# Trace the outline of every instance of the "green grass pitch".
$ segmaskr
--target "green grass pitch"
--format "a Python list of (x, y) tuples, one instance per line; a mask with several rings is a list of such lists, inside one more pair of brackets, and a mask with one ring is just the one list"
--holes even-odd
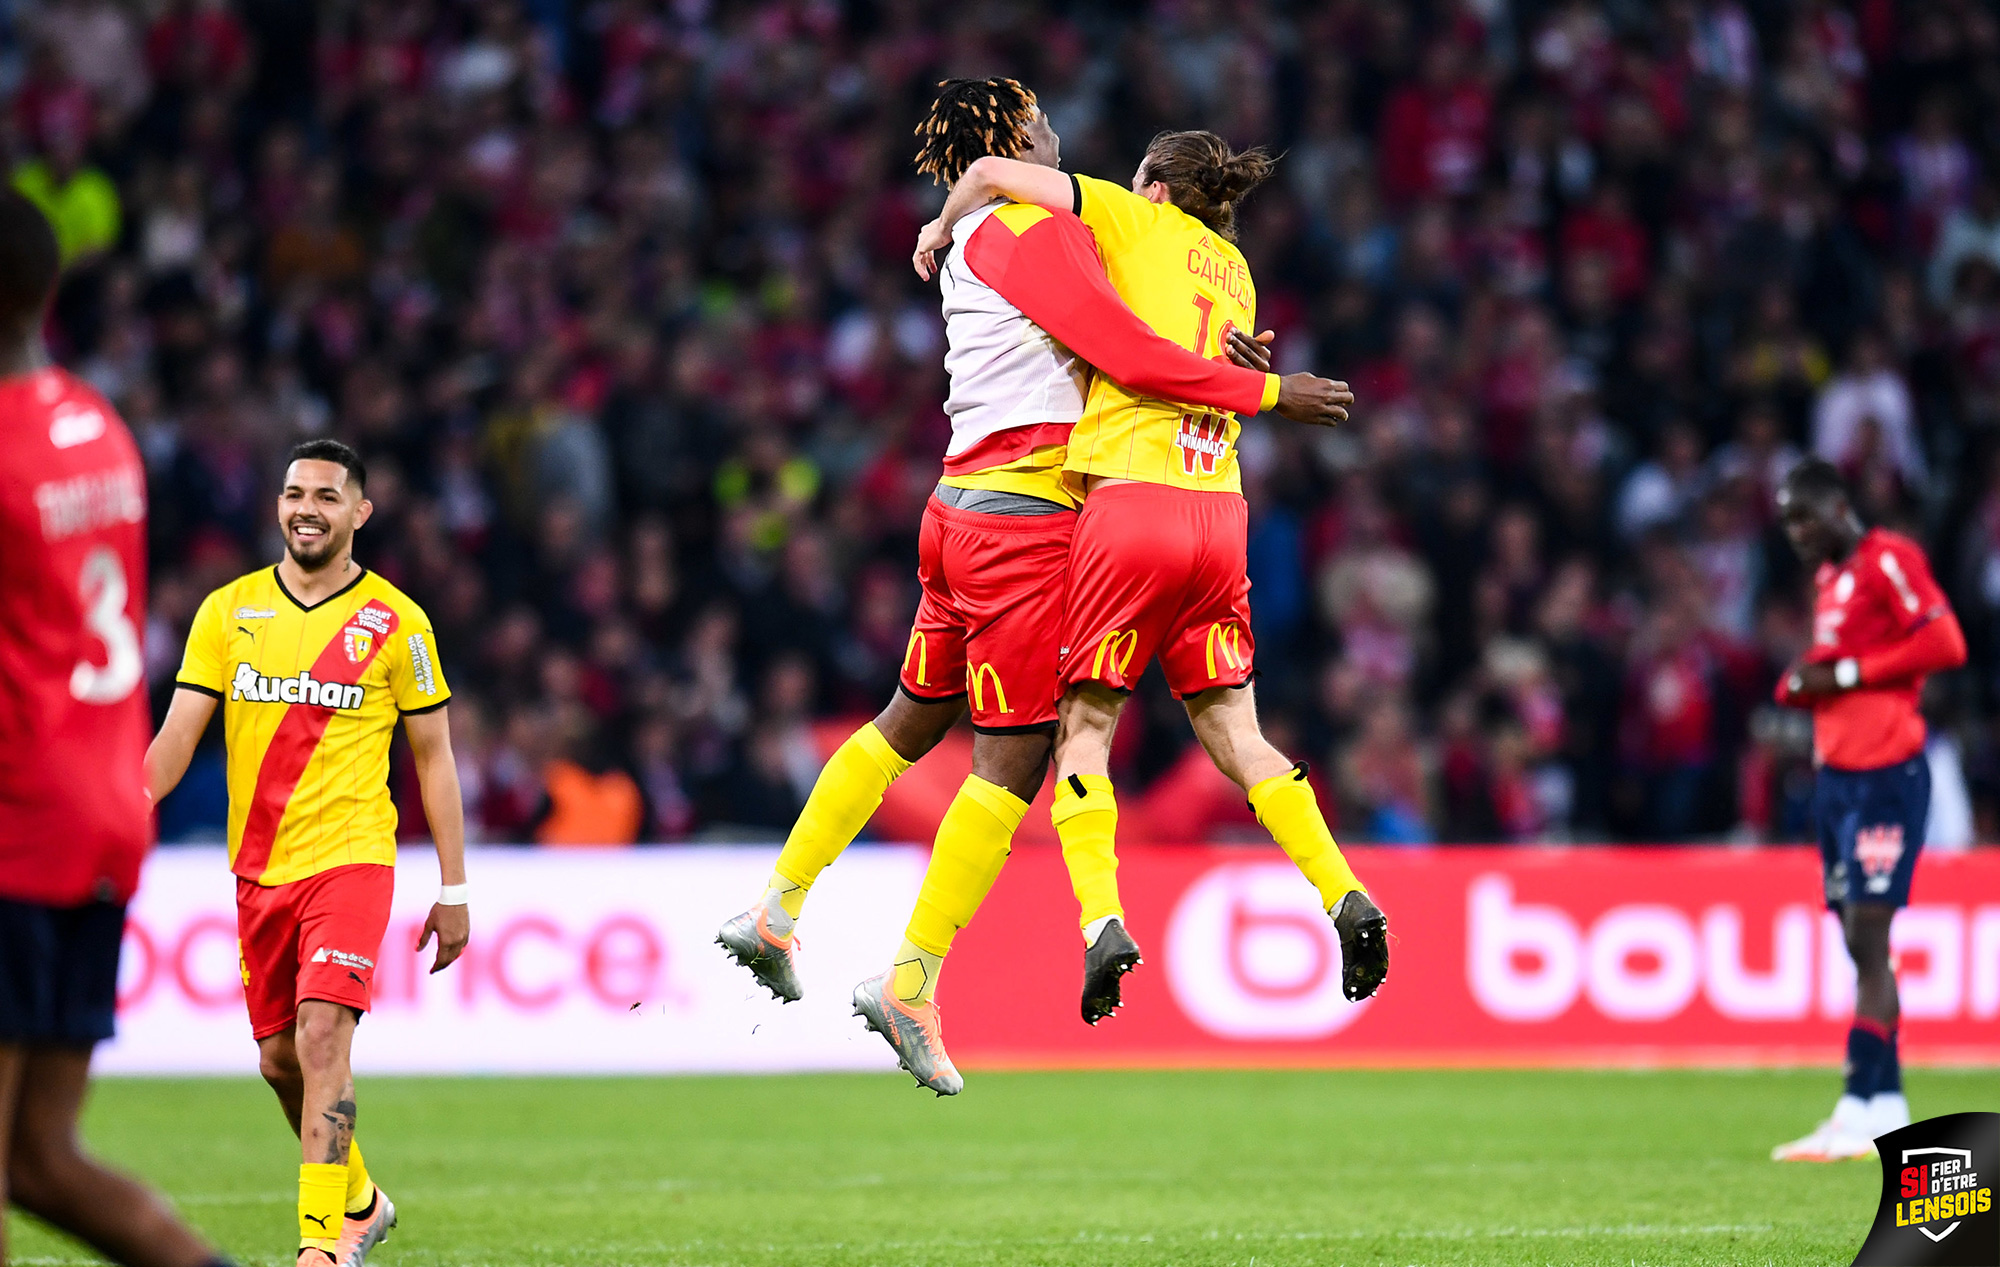
[[(944, 1102), (885, 1076), (610, 1079), (362, 1079), (360, 1127), (373, 1170), (399, 1203), (403, 1224), (372, 1260), (379, 1266), (942, 1264), (1383, 1264), (1846, 1264), (1858, 1246), (1880, 1190), (1876, 1163), (1778, 1166), (1765, 1159), (1770, 1145), (1810, 1127), (1832, 1102), (1835, 1076), (1817, 1072), (1114, 1072), (970, 1075), (966, 1094)], [(291, 1264), (295, 1149), (262, 1083), (232, 1080), (106, 1080), (85, 1123), (95, 1148), (163, 1186), (197, 1224), (246, 1264)], [(2000, 1107), (2000, 1072), (1915, 1071), (1909, 1093), (1921, 1114)], [(95, 1259), (19, 1216), (8, 1225), (15, 1263), (89, 1263)]]

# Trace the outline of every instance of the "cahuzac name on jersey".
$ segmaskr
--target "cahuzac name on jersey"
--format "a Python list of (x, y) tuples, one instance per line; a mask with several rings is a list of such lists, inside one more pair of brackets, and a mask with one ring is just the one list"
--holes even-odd
[(1187, 268), (1192, 276), (1247, 308), (1254, 305), (1254, 292), (1248, 271), (1242, 264), (1221, 258), (1203, 250), (1197, 245), (1188, 249)]
[(230, 699), (254, 702), (315, 705), (338, 710), (359, 709), (363, 704), (365, 692), (362, 685), (316, 680), (306, 670), (289, 677), (278, 678), (258, 674), (254, 665), (238, 662), (232, 682)]

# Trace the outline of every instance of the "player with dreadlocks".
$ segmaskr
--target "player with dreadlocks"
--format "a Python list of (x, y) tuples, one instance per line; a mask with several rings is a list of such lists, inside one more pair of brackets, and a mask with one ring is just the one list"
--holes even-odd
[[(938, 742), (969, 706), (975, 730), (971, 772), (943, 817), (915, 911), (890, 969), (855, 988), (856, 1011), (893, 1046), (903, 1067), (938, 1094), (955, 1094), (963, 1085), (942, 1046), (934, 989), (955, 934), (969, 922), (1008, 856), (1011, 837), (1045, 777), (1055, 729), (1057, 639), (1076, 502), (1061, 480), (1069, 432), (1082, 414), (1093, 368), (1139, 392), (1250, 413), (1274, 405), (1296, 416), (1330, 421), (1344, 416), (1342, 391), (1325, 379), (1265, 374), (1262, 345), (1239, 338), (1238, 355), (1258, 369), (1201, 357), (1154, 333), (1117, 298), (1084, 225), (1071, 214), (994, 200), (961, 220), (941, 278), (953, 436), (920, 529), (921, 599), (895, 698), (836, 752), (824, 768), (758, 903), (723, 927), (717, 940), (780, 999), (800, 998), (792, 934), (810, 885), (860, 831), (892, 781)], [(954, 182), (976, 159), (995, 154), (1053, 170), (1060, 141), (1031, 92), (1010, 79), (948, 80), (918, 132), (918, 167), (941, 183)]]
[[(1301, 763), (1294, 763), (1265, 739), (1257, 722), (1247, 568), (1247, 515), (1235, 453), (1240, 424), (1232, 412), (1201, 409), (1186, 393), (1152, 392), (1100, 374), (1066, 448), (1066, 490), (1083, 501), (1075, 530), (1062, 630), (1054, 818), (1079, 905), (1089, 965), (1108, 941), (1136, 962), (1137, 948), (1124, 928), (1116, 881), (1116, 805), (1107, 765), (1119, 710), (1156, 655), (1170, 689), (1183, 701), (1197, 737), (1220, 771), (1241, 787), (1258, 819), (1315, 888), (1342, 945), (1344, 993), (1355, 1001), (1375, 993), (1388, 971), (1387, 924), (1332, 838)], [(1238, 152), (1213, 132), (1165, 132), (1152, 139), (1129, 187), (997, 156), (980, 157), (959, 177), (938, 219), (921, 232), (913, 263), (925, 274), (934, 251), (963, 236), (964, 226), (1000, 200), (1080, 217), (1102, 251), (1112, 284), (1151, 329), (1202, 356), (1222, 354), (1235, 331), (1254, 328), (1255, 290), (1247, 263), (1235, 244), (1237, 206), (1275, 165), (1261, 148)]]

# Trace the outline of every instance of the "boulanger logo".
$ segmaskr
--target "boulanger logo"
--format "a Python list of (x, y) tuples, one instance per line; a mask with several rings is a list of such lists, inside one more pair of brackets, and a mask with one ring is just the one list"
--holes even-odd
[(254, 702), (315, 705), (338, 710), (354, 710), (362, 706), (366, 693), (361, 685), (317, 680), (307, 671), (281, 678), (259, 675), (252, 664), (238, 662), (232, 682), (230, 699)]
[(995, 701), (996, 711), (1003, 714), (1010, 713), (999, 671), (990, 663), (982, 663), (975, 666), (969, 664), (967, 668), (968, 689), (975, 709), (985, 710), (984, 684), (990, 679)]
[(1310, 886), (1290, 863), (1243, 863), (1218, 866), (1187, 889), (1172, 914), (1167, 935), (1167, 979), (1178, 1005), (1195, 1024), (1218, 1037), (1242, 1040), (1312, 1040), (1332, 1035), (1352, 1023), (1370, 1003), (1349, 1003), (1341, 990), (1341, 955), (1337, 933)]
[(1948, 1264), (1960, 1267), (1995, 1267), (2000, 1264), (2000, 1214), (1994, 1208), (1990, 1170), (2000, 1162), (2000, 1113), (1959, 1113), (1925, 1120), (1875, 1139), (1883, 1171), (1883, 1190), (1875, 1222), (1855, 1261), (1856, 1267), (1928, 1267)]

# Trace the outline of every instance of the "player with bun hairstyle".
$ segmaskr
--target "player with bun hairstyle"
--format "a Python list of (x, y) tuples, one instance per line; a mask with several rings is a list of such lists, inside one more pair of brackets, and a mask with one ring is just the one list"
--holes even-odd
[[(960, 219), (941, 273), (953, 437), (920, 530), (921, 599), (895, 699), (840, 747), (823, 770), (758, 902), (722, 927), (717, 941), (779, 999), (799, 998), (793, 933), (811, 884), (863, 827), (890, 784), (969, 710), (974, 728), (972, 770), (944, 816), (918, 900), (890, 969), (855, 988), (855, 1010), (889, 1041), (906, 1070), (938, 1094), (955, 1094), (963, 1084), (944, 1051), (934, 989), (954, 935), (970, 921), (1008, 856), (1012, 835), (1045, 777), (1055, 730), (1059, 631), (1076, 503), (1063, 471), (1071, 429), (1084, 413), (1093, 365), (1100, 381), (1122, 381), (1132, 392), (1201, 401), (1204, 408), (1253, 411), (1273, 404), (1319, 418), (1338, 408), (1336, 384), (1307, 375), (1271, 376), (1261, 344), (1238, 338), (1247, 367), (1202, 357), (1156, 333), (1119, 300), (1082, 223), (1072, 214), (990, 199)], [(942, 183), (961, 183), (966, 169), (996, 154), (1056, 177), (1060, 142), (1030, 91), (1011, 79), (947, 80), (918, 132), (917, 167)]]
[[(1265, 739), (1256, 719), (1247, 570), (1247, 515), (1237, 463), (1238, 418), (1167, 395), (1145, 395), (1100, 375), (1070, 440), (1064, 469), (1068, 488), (1084, 501), (1074, 538), (1062, 638), (1055, 822), (1076, 891), (1085, 943), (1085, 1018), (1107, 1015), (1120, 1003), (1120, 976), (1139, 962), (1139, 948), (1125, 929), (1116, 882), (1116, 803), (1107, 771), (1112, 733), (1125, 700), (1155, 655), (1216, 767), (1242, 787), (1260, 822), (1314, 885), (1343, 945), (1343, 991), (1357, 1001), (1374, 993), (1388, 973), (1386, 919), (1343, 858), (1317, 805), (1304, 762), (1293, 763)], [(1247, 264), (1234, 244), (1236, 208), (1275, 166), (1261, 149), (1237, 152), (1213, 132), (1163, 132), (1152, 140), (1128, 187), (997, 158), (974, 161), (919, 240), (914, 262), (921, 274), (962, 216), (994, 197), (1076, 214), (1093, 234), (1115, 289), (1156, 332), (1203, 356), (1219, 356), (1238, 332), (1254, 329), (1255, 291)]]
[(1163, 132), (1150, 143), (1141, 170), (1148, 182), (1164, 184), (1169, 202), (1233, 243), (1237, 240), (1234, 211), (1243, 198), (1272, 175), (1276, 162), (1261, 146), (1235, 153), (1221, 137), (1206, 131)]

